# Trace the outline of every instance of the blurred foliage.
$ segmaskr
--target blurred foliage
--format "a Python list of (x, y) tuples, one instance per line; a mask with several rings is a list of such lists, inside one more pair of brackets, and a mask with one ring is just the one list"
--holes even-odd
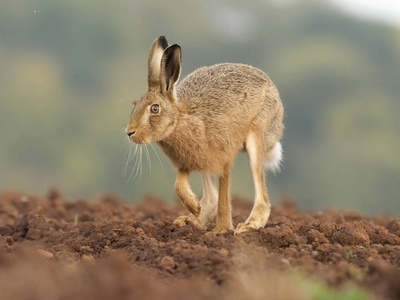
[[(175, 172), (155, 144), (164, 168), (150, 147), (152, 174), (144, 154), (142, 178), (128, 179), (133, 162), (128, 167), (128, 175), (123, 176), (124, 158), (129, 147), (123, 130), (129, 117), (132, 101), (147, 90), (146, 75), (148, 49), (155, 38), (163, 33), (171, 43), (179, 43), (183, 50), (183, 77), (198, 67), (227, 61), (251, 64), (267, 72), (280, 90), (286, 111), (284, 144), (285, 158), (283, 173), (268, 178), (273, 203), (283, 194), (292, 195), (302, 208), (319, 209), (330, 207), (355, 209), (368, 213), (400, 213), (398, 202), (398, 183), (400, 172), (400, 124), (398, 120), (400, 88), (400, 33), (396, 29), (353, 19), (342, 14), (327, 2), (300, 1), (278, 6), (276, 1), (191, 1), (190, 6), (184, 1), (95, 1), (7, 0), (0, 3), (0, 189), (13, 188), (28, 192), (44, 193), (51, 186), (57, 186), (72, 197), (86, 197), (97, 193), (114, 192), (133, 200), (140, 199), (144, 193), (152, 193), (174, 199), (173, 185)], [(253, 186), (246, 156), (240, 154), (235, 167), (232, 180), (233, 193), (252, 197)], [(193, 182), (196, 192), (201, 193), (199, 176), (193, 175)]]

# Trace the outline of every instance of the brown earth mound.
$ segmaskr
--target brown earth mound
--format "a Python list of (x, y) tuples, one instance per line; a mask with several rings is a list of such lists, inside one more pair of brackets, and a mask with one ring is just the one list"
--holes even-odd
[[(305, 299), (296, 276), (307, 277), (339, 290), (350, 282), (368, 290), (375, 297), (386, 299), (400, 299), (400, 219), (388, 217), (377, 217), (367, 218), (354, 212), (341, 213), (332, 211), (316, 214), (310, 214), (299, 211), (292, 201), (285, 200), (279, 205), (273, 207), (270, 219), (265, 228), (236, 236), (231, 233), (216, 236), (210, 231), (215, 224), (210, 224), (208, 230), (200, 230), (190, 225), (179, 229), (172, 224), (173, 219), (187, 212), (179, 205), (171, 206), (158, 199), (147, 198), (140, 204), (132, 205), (124, 204), (118, 197), (109, 196), (90, 202), (83, 200), (66, 201), (55, 189), (45, 198), (9, 192), (0, 195), (0, 299), (267, 299)], [(244, 220), (251, 210), (251, 202), (235, 199), (233, 203), (235, 224)]]

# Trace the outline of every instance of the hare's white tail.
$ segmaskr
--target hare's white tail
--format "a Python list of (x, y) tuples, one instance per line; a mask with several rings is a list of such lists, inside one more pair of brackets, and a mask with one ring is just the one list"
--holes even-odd
[(283, 157), (282, 152), (283, 152), (281, 143), (277, 142), (268, 154), (265, 164), (265, 168), (270, 170), (274, 173), (280, 172), (282, 159)]

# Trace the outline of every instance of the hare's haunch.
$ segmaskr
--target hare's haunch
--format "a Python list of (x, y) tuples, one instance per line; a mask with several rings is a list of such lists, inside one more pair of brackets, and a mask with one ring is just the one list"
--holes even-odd
[[(192, 213), (187, 216), (181, 216), (174, 223), (181, 227), (190, 222), (202, 228), (217, 215), (217, 220), (214, 232), (221, 233), (233, 230), (230, 199), (230, 173), (236, 155), (241, 151), (247, 151), (255, 188), (255, 200), (253, 209), (247, 220), (236, 227), (235, 234), (265, 226), (270, 214), (270, 205), (265, 184), (265, 168), (278, 169), (280, 163), (282, 150), (280, 142), (283, 132), (283, 108), (278, 91), (272, 81), (263, 71), (248, 65), (227, 63), (200, 68), (189, 75), (177, 86), (181, 70), (181, 48), (177, 44), (169, 46), (165, 38), (161, 36), (152, 43), (148, 63), (148, 91), (140, 100), (135, 101), (126, 133), (133, 142), (144, 144), (156, 141), (178, 170), (175, 189), (184, 206)], [(200, 202), (191, 190), (188, 179), (191, 171), (202, 172), (203, 190), (203, 197)], [(213, 175), (219, 176), (219, 192), (214, 184)]]

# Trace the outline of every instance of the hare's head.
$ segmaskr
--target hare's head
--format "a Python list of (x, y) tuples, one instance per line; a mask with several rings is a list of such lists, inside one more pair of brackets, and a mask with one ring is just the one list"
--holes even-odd
[(160, 36), (153, 43), (151, 47), (148, 62), (148, 92), (138, 100), (134, 102), (133, 108), (129, 122), (125, 130), (126, 133), (133, 142), (143, 144), (147, 144), (153, 141), (158, 141), (163, 139), (170, 135), (174, 129), (178, 118), (178, 109), (176, 99), (175, 85), (179, 78), (181, 70), (181, 51), (180, 46), (176, 45), (169, 46), (164, 36)]

